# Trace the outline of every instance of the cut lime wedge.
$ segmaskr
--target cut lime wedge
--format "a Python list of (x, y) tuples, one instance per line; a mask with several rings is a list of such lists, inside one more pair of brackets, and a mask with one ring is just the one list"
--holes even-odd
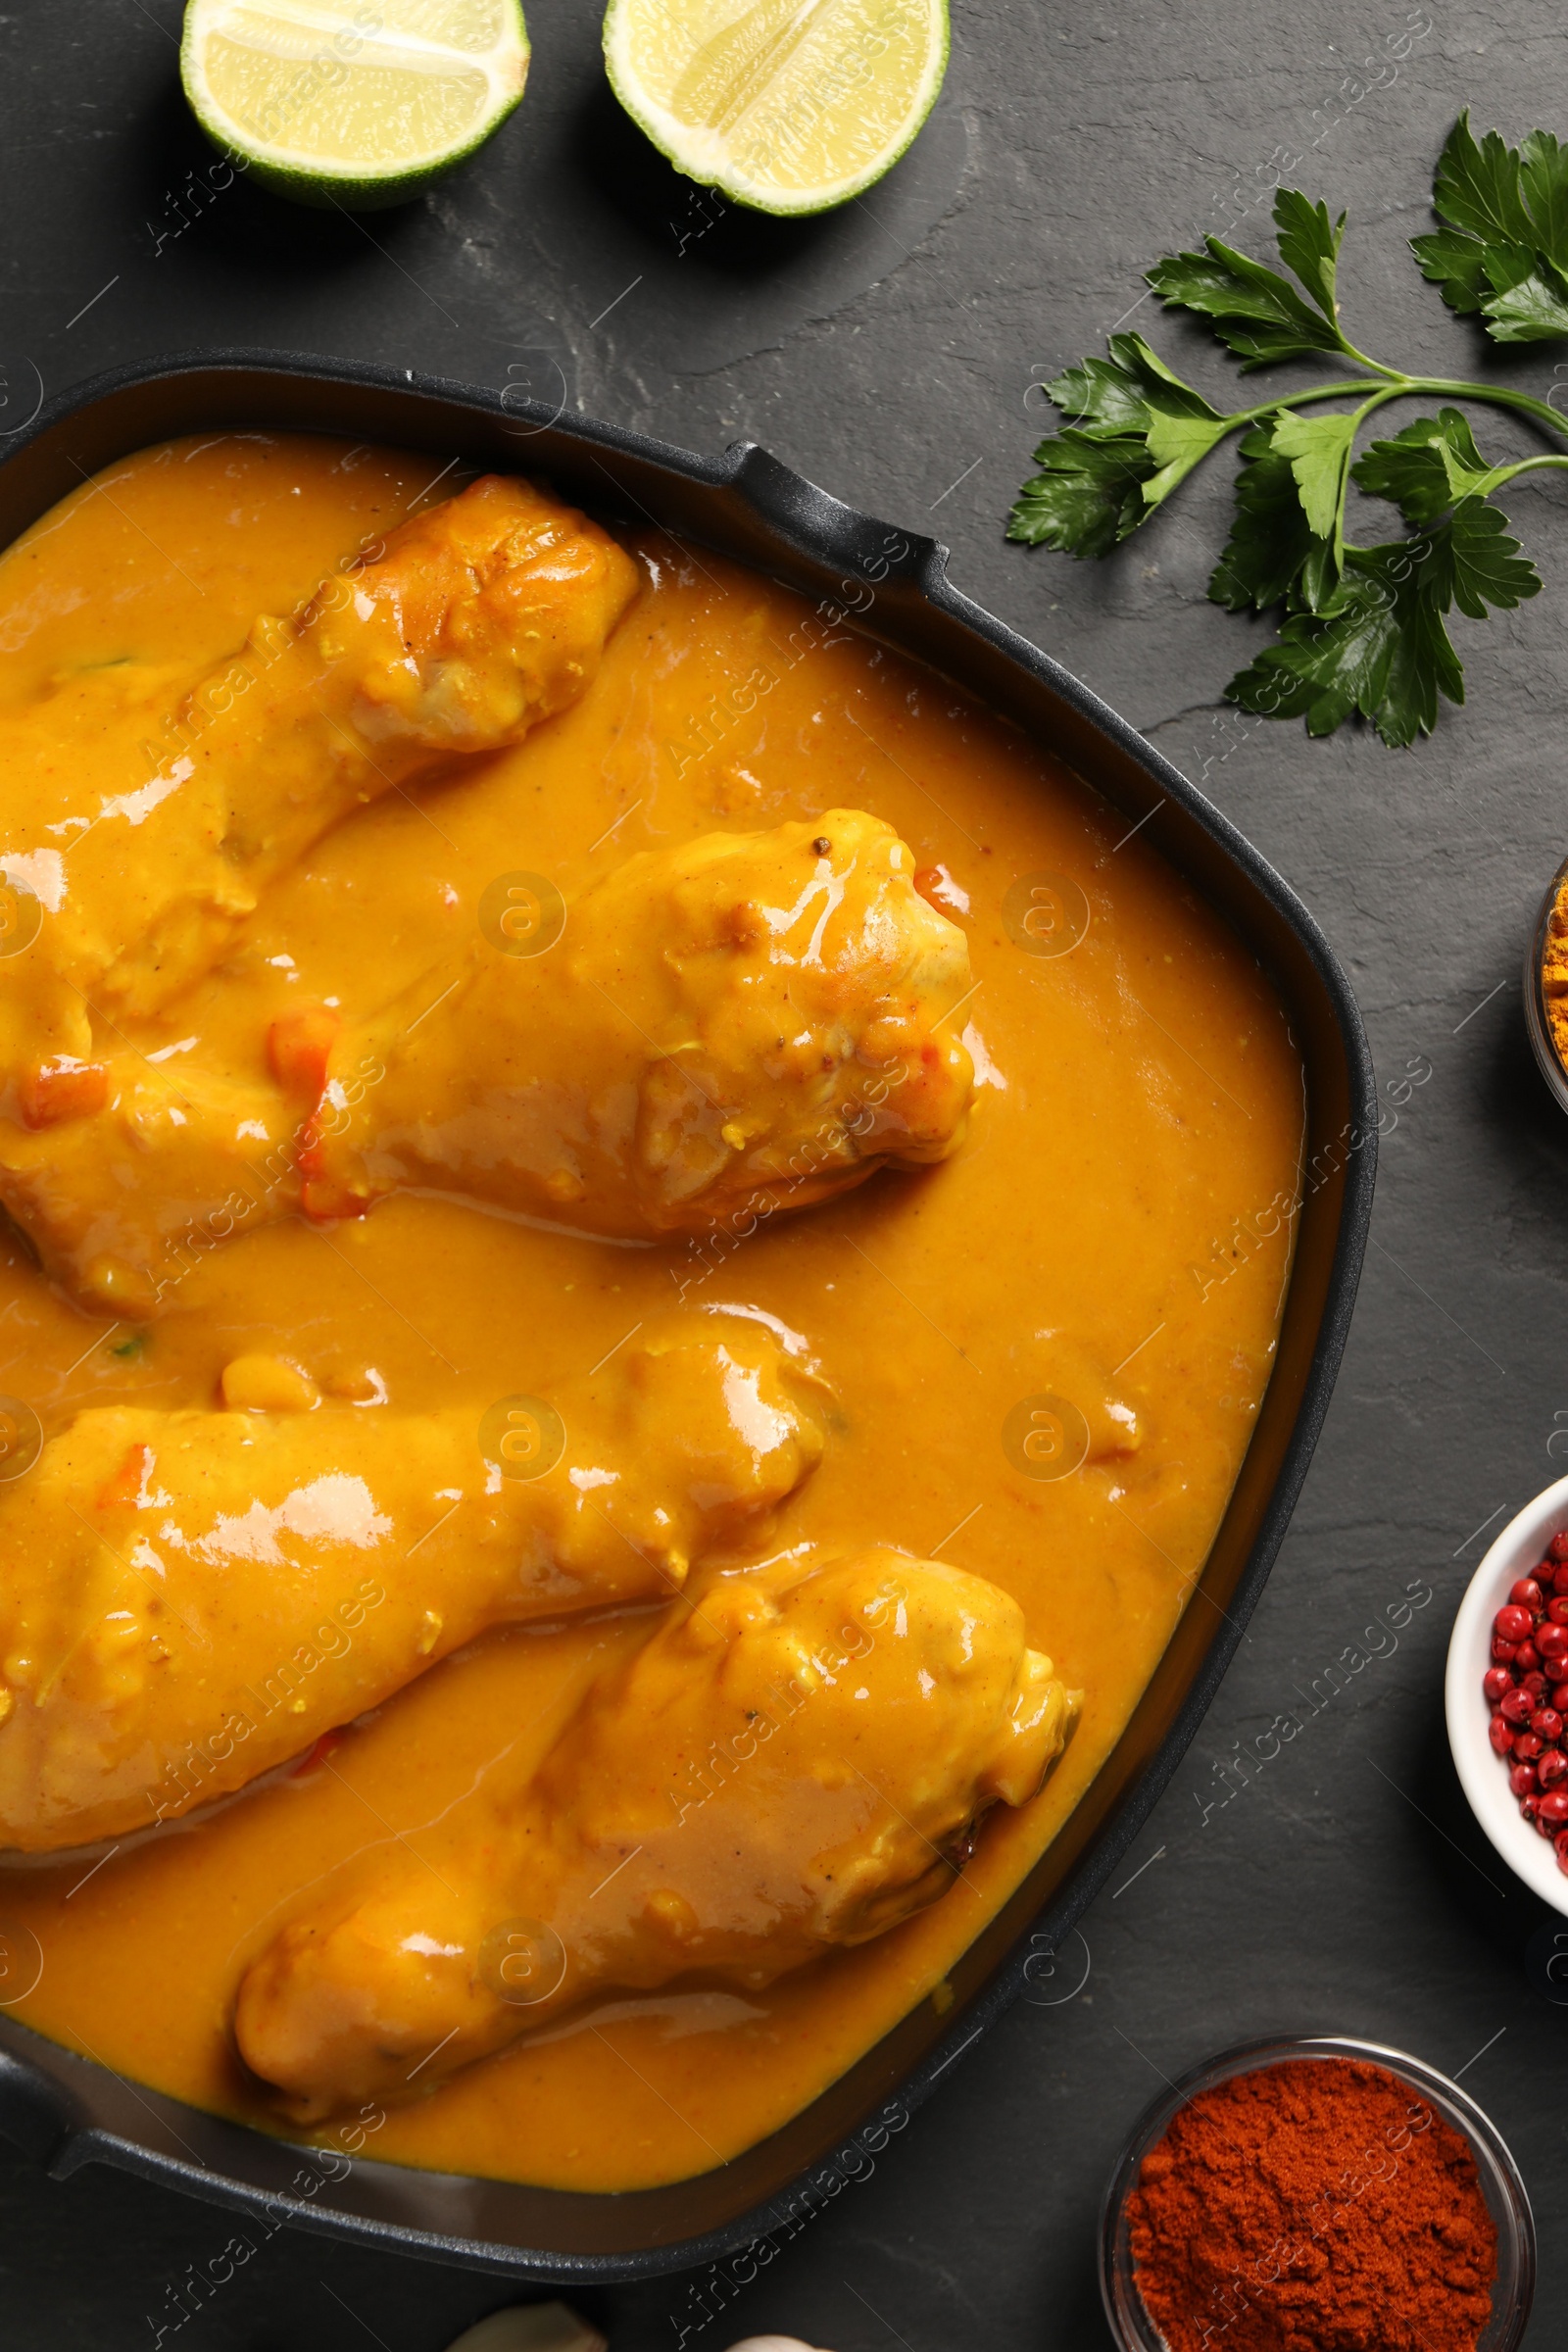
[(750, 208), (780, 215), (811, 214), (845, 202), (881, 177), (906, 150), (927, 116), (943, 81), (949, 47), (947, 0), (609, 0), (603, 42), (611, 83), (626, 111), (679, 172)]
[(181, 56), (184, 90), (204, 132), (224, 152), (247, 161), (253, 177), (305, 205), (372, 209), (403, 202), (472, 153), (519, 102), (530, 55), (519, 0), (188, 0)]

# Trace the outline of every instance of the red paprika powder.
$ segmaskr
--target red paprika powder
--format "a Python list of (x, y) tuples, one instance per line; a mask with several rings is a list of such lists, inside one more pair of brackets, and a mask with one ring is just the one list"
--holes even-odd
[(1291, 2060), (1230, 2078), (1191, 2098), (1144, 2160), (1128, 2205), (1134, 2275), (1145, 2305), (1171, 2352), (1470, 2352), (1490, 2315), (1497, 2237), (1467, 2142), (1406, 2084), (1368, 2061), (1329, 2058)]

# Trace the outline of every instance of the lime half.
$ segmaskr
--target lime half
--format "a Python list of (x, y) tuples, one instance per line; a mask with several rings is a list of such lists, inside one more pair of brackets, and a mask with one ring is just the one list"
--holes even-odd
[(914, 138), (941, 87), (950, 45), (946, 0), (609, 0), (603, 42), (611, 83), (624, 108), (679, 172), (748, 207), (778, 215), (812, 214), (843, 203), (880, 179)]
[(189, 0), (180, 61), (185, 93), (201, 126), (218, 147), (249, 164), (253, 178), (305, 205), (372, 209), (403, 202), (473, 152), (519, 102), (530, 55), (519, 0)]

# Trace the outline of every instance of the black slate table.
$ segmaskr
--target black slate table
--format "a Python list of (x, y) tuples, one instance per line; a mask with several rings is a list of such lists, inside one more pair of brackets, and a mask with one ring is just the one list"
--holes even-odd
[[(842, 2352), (1087, 2352), (1106, 2344), (1092, 2264), (1098, 2192), (1125, 2130), (1162, 2080), (1239, 2036), (1277, 2029), (1366, 2034), (1460, 2074), (1514, 2145), (1536, 2204), (1544, 2263), (1531, 2352), (1568, 2343), (1567, 2023), (1527, 1964), (1541, 1910), (1471, 1836), (1446, 1762), (1440, 1678), (1450, 1617), (1490, 1529), (1568, 1465), (1568, 1128), (1528, 1060), (1516, 974), (1534, 905), (1568, 842), (1563, 771), (1568, 517), (1558, 476), (1509, 501), (1548, 583), (1539, 600), (1484, 629), (1459, 622), (1471, 702), (1410, 756), (1348, 730), (1327, 743), (1229, 713), (1221, 690), (1254, 637), (1204, 600), (1224, 516), (1228, 462), (1102, 566), (1007, 548), (1000, 525), (1044, 419), (1034, 383), (1124, 322), (1140, 325), (1217, 386), (1227, 372), (1200, 336), (1159, 318), (1141, 270), (1209, 227), (1259, 250), (1280, 177), (1349, 211), (1347, 311), (1384, 348), (1437, 372), (1475, 373), (1480, 340), (1420, 283), (1403, 241), (1425, 225), (1432, 161), (1461, 105), (1515, 138), (1537, 122), (1568, 133), (1568, 34), (1529, 0), (1303, 0), (1288, 13), (1229, 0), (958, 0), (948, 87), (911, 155), (868, 199), (817, 223), (778, 224), (736, 214), (663, 170), (605, 92), (593, 0), (533, 0), (533, 74), (523, 108), (472, 167), (416, 205), (361, 221), (288, 208), (215, 170), (177, 90), (178, 0), (22, 0), (0, 19), (0, 429), (110, 363), (234, 343), (364, 358), (559, 401), (707, 452), (750, 436), (858, 507), (952, 542), (956, 581), (1076, 670), (1184, 766), (1295, 884), (1325, 926), (1360, 996), (1389, 1107), (1373, 1237), (1348, 1359), (1302, 1503), (1241, 1654), (1175, 1782), (1053, 1981), (976, 2045), (907, 2130), (752, 2281), (703, 2275), (580, 2300), (621, 2352), (719, 2351), (740, 2334), (781, 2328)], [(127, 2352), (155, 2341), (173, 2282), (223, 2245), (225, 2216), (96, 2168), (59, 2185), (0, 2152), (0, 2337), (9, 2352)], [(433, 2352), (512, 2293), (495, 2280), (282, 2232), (168, 2342), (186, 2352)], [(1361, 1637), (1413, 1583), (1432, 1595), (1375, 1659)], [(1551, 346), (1493, 364), (1542, 398), (1554, 383)], [(1268, 1726), (1292, 1707), (1305, 1727), (1266, 1764)], [(1361, 1644), (1337, 1695), (1324, 1670)], [(1497, 422), (1488, 447), (1528, 449)]]

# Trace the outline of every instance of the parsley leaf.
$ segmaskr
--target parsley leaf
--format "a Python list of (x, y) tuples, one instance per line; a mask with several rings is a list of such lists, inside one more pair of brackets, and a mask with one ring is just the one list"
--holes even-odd
[(1259, 715), (1304, 717), (1310, 734), (1329, 734), (1355, 710), (1371, 721), (1386, 744), (1403, 749), (1436, 725), (1440, 695), (1456, 705), (1464, 701), (1462, 669), (1444, 621), (1453, 604), (1472, 617), (1484, 617), (1489, 608), (1512, 609), (1542, 585), (1496, 510), (1477, 498), (1465, 498), (1443, 523), (1414, 540), (1345, 551), (1346, 572), (1327, 612), (1294, 614), (1283, 623), (1279, 640), (1226, 687), (1227, 698)]
[(1049, 397), (1074, 427), (1085, 433), (1105, 436), (1144, 429), (1148, 412), (1141, 378), (1130, 365), (1114, 356), (1117, 344), (1139, 339), (1112, 337), (1106, 348), (1113, 356), (1105, 361), (1088, 357), (1046, 386)]
[(1319, 538), (1334, 539), (1344, 499), (1345, 484), (1357, 418), (1354, 412), (1335, 413), (1313, 418), (1289, 411), (1276, 421), (1271, 438), (1274, 451), (1289, 462), (1310, 531)]
[(1110, 337), (1105, 361), (1088, 358), (1047, 386), (1051, 398), (1069, 420), (1062, 431), (1039, 444), (1034, 461), (1041, 470), (1024, 483), (1008, 523), (1007, 537), (1081, 557), (1102, 555), (1130, 534), (1232, 428), (1232, 422), (1171, 371), (1140, 335)]
[(1310, 610), (1318, 610), (1338, 576), (1329, 540), (1315, 537), (1308, 525), (1290, 461), (1277, 453), (1267, 424), (1250, 429), (1240, 444), (1243, 465), (1237, 480), (1235, 514), (1229, 539), (1208, 586), (1209, 599), (1233, 612), (1263, 609), (1297, 598)]
[(1448, 555), (1452, 600), (1463, 613), (1475, 619), (1487, 618), (1489, 610), (1511, 610), (1540, 592), (1543, 583), (1531, 561), (1522, 555), (1519, 542), (1508, 535), (1508, 519), (1494, 504), (1469, 496), (1456, 503), (1448, 528)]
[(1186, 308), (1209, 318), (1217, 335), (1250, 370), (1309, 353), (1344, 349), (1336, 318), (1335, 274), (1345, 217), (1332, 223), (1324, 206), (1313, 206), (1298, 191), (1280, 190), (1274, 209), (1279, 253), (1312, 297), (1309, 303), (1284, 276), (1208, 235), (1203, 253), (1186, 252), (1161, 260), (1145, 275), (1167, 307)]
[(1441, 155), (1434, 178), (1434, 209), (1455, 228), (1491, 243), (1534, 243), (1532, 222), (1523, 203), (1520, 155), (1508, 148), (1498, 132), (1490, 130), (1478, 145), (1471, 130), (1467, 108), (1457, 121)]
[(1494, 294), (1482, 304), (1492, 337), (1498, 342), (1527, 342), (1568, 336), (1568, 279), (1554, 262), (1544, 253), (1532, 256), (1521, 249), (1509, 248), (1488, 253), (1487, 272)]
[(1485, 268), (1487, 249), (1480, 239), (1445, 229), (1408, 240), (1426, 277), (1440, 286), (1447, 307), (1462, 315), (1477, 315), (1492, 288)]
[(1337, 262), (1347, 220), (1344, 213), (1333, 222), (1323, 203), (1313, 205), (1300, 192), (1280, 189), (1273, 210), (1279, 258), (1296, 275), (1332, 324), (1338, 310), (1336, 284)]
[(1225, 422), (1218, 412), (1200, 394), (1172, 372), (1140, 334), (1117, 334), (1108, 339), (1106, 361), (1087, 360), (1046, 387), (1053, 401), (1078, 429), (1104, 435), (1142, 429), (1152, 415)]
[(1391, 440), (1375, 442), (1350, 470), (1359, 489), (1398, 506), (1406, 520), (1418, 526), (1437, 520), (1457, 499), (1474, 494), (1489, 479), (1491, 470), (1477, 449), (1468, 421), (1459, 411), (1446, 407), (1437, 417), (1420, 417)]
[(1568, 335), (1568, 152), (1551, 134), (1534, 130), (1515, 151), (1493, 129), (1477, 144), (1466, 113), (1460, 117), (1446, 145), (1435, 176), (1433, 204), (1446, 229), (1410, 240), (1425, 276), (1439, 285), (1448, 306), (1461, 314), (1483, 316), (1488, 333), (1497, 342), (1535, 341)]
[(1130, 435), (1100, 440), (1087, 432), (1068, 429), (1042, 443), (1034, 455), (1040, 471), (1024, 482), (1007, 524), (1007, 538), (1029, 544), (1043, 544), (1079, 558), (1104, 556), (1147, 517), (1142, 489), (1157, 469), (1143, 438)]
[[(1462, 672), (1431, 594), (1422, 592), (1421, 569), (1410, 562), (1403, 541), (1388, 547), (1347, 552), (1348, 571), (1331, 616), (1296, 615), (1284, 622), (1279, 642), (1230, 682), (1225, 695), (1243, 709), (1267, 716), (1304, 717), (1310, 735), (1328, 735), (1356, 710), (1373, 722), (1386, 744), (1403, 748), (1436, 723), (1439, 691), (1457, 704), (1463, 700)], [(1396, 578), (1389, 567), (1396, 557), (1404, 564), (1404, 575)]]

